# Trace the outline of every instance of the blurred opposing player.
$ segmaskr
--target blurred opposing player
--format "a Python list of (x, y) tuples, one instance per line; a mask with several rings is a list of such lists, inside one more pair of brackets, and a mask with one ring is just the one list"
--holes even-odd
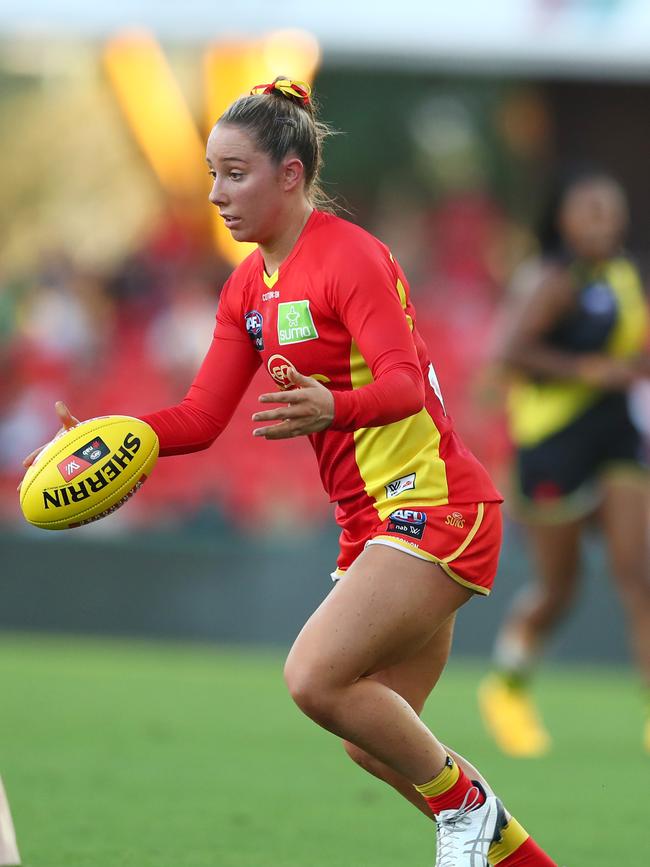
[[(269, 440), (308, 435), (317, 457), (324, 487), (336, 506), (341, 533), (335, 588), (304, 626), (288, 657), (284, 674), (293, 699), (307, 716), (342, 739), (349, 755), (365, 769), (388, 782), (438, 824), (438, 867), (554, 865), (510, 815), (475, 769), (440, 743), (418, 716), (441, 673), (449, 653), (455, 612), (475, 595), (488, 595), (496, 570), (501, 536), (500, 497), (486, 473), (454, 433), (426, 347), (418, 334), (406, 279), (386, 246), (357, 226), (315, 207), (319, 200), (317, 180), (326, 128), (318, 121), (307, 85), (279, 78), (235, 102), (216, 123), (207, 143), (207, 162), (214, 182), (210, 196), (236, 241), (256, 241), (259, 248), (242, 263), (223, 286), (213, 341), (202, 367), (182, 404), (145, 416), (159, 436), (162, 456), (180, 454), (208, 447), (223, 430), (258, 367), (264, 365), (276, 390), (259, 398), (268, 408), (254, 414), (255, 435)], [(72, 421), (65, 407), (59, 407), (66, 425)], [(313, 779), (313, 796), (318, 799), (318, 778)]]
[(537, 576), (517, 600), (495, 643), (495, 670), (481, 685), (479, 696), (485, 723), (504, 752), (517, 756), (539, 756), (550, 747), (550, 737), (528, 692), (532, 666), (550, 634), (569, 608), (577, 592), (580, 569), (579, 547), (586, 520), (595, 517), (606, 541), (611, 571), (626, 613), (635, 654), (647, 690), (648, 710), (644, 734), (645, 749), (650, 752), (650, 508), (647, 446), (632, 420), (628, 405), (629, 388), (650, 374), (647, 309), (637, 269), (620, 248), (628, 217), (624, 192), (612, 178), (592, 173), (575, 179), (563, 192), (551, 217), (550, 248), (511, 317), (502, 359), (514, 374), (509, 403), (511, 435), (517, 447), (514, 511), (526, 526)]

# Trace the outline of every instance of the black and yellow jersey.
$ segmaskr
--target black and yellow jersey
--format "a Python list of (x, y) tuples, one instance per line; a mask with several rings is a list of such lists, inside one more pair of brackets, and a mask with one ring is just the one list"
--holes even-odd
[[(577, 287), (575, 304), (546, 337), (548, 345), (568, 353), (602, 353), (621, 359), (634, 357), (644, 348), (650, 323), (647, 305), (638, 271), (628, 258), (620, 256), (595, 265), (577, 261), (568, 267)], [(602, 390), (575, 379), (564, 379), (519, 375), (511, 386), (508, 401), (508, 413), (511, 436), (517, 446), (531, 447), (561, 430), (581, 415), (602, 396)]]

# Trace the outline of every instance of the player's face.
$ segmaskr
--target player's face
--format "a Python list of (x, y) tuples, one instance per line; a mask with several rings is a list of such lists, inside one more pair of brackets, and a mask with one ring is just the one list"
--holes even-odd
[(212, 131), (207, 142), (206, 157), (213, 183), (209, 201), (219, 208), (220, 214), (235, 240), (256, 242), (262, 245), (271, 241), (281, 227), (281, 216), (283, 203), (281, 167), (274, 164), (268, 155), (258, 150), (252, 138), (238, 126), (217, 124)]
[(586, 182), (570, 189), (561, 208), (560, 223), (562, 234), (570, 248), (579, 256), (587, 258), (606, 258), (616, 253), (627, 225), (627, 207), (622, 193), (616, 184), (605, 179)]

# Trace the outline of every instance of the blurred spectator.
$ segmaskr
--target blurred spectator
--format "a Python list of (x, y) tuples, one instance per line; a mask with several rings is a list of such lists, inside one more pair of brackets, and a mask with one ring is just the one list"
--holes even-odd
[(184, 389), (194, 376), (207, 350), (214, 330), (217, 295), (214, 283), (197, 271), (180, 276), (169, 293), (168, 303), (160, 309), (149, 325), (146, 337), (147, 350), (154, 365), (162, 372), (168, 375), (178, 389)]

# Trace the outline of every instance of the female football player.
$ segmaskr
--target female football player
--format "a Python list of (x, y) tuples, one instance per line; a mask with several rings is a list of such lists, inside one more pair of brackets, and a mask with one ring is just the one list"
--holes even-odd
[(627, 204), (621, 187), (610, 177), (589, 172), (571, 181), (557, 199), (543, 243), (545, 256), (513, 307), (502, 357), (514, 374), (509, 401), (510, 429), (516, 448), (514, 508), (525, 525), (538, 577), (517, 600), (496, 641), (495, 670), (481, 685), (480, 702), (485, 722), (503, 751), (515, 756), (537, 756), (548, 750), (551, 741), (528, 691), (532, 666), (544, 643), (576, 597), (580, 570), (580, 541), (588, 519), (596, 518), (606, 543), (612, 575), (628, 618), (635, 653), (648, 693), (648, 713), (644, 733), (645, 749), (650, 752), (650, 510), (647, 449), (628, 408), (628, 393), (632, 385), (650, 374), (650, 360), (647, 350), (649, 320), (638, 271), (620, 248), (627, 221)]
[[(325, 489), (334, 503), (341, 532), (335, 587), (302, 629), (286, 661), (288, 690), (303, 713), (341, 738), (349, 755), (364, 768), (387, 782), (437, 821), (439, 867), (550, 865), (554, 863), (505, 810), (475, 769), (440, 743), (418, 716), (447, 661), (456, 611), (474, 595), (488, 595), (496, 570), (501, 536), (500, 497), (486, 473), (455, 435), (427, 350), (418, 333), (406, 279), (387, 247), (360, 228), (318, 208), (321, 145), (329, 129), (318, 121), (308, 86), (281, 77), (233, 103), (214, 126), (207, 143), (207, 161), (213, 184), (210, 198), (236, 240), (257, 242), (258, 247), (228, 278), (219, 301), (213, 343), (183, 402), (143, 417), (158, 434), (162, 455), (176, 455), (208, 447), (223, 430), (259, 365), (265, 366), (274, 390), (261, 395), (253, 435), (270, 440), (307, 435), (314, 449)], [(65, 426), (74, 422), (63, 405), (58, 406)]]

